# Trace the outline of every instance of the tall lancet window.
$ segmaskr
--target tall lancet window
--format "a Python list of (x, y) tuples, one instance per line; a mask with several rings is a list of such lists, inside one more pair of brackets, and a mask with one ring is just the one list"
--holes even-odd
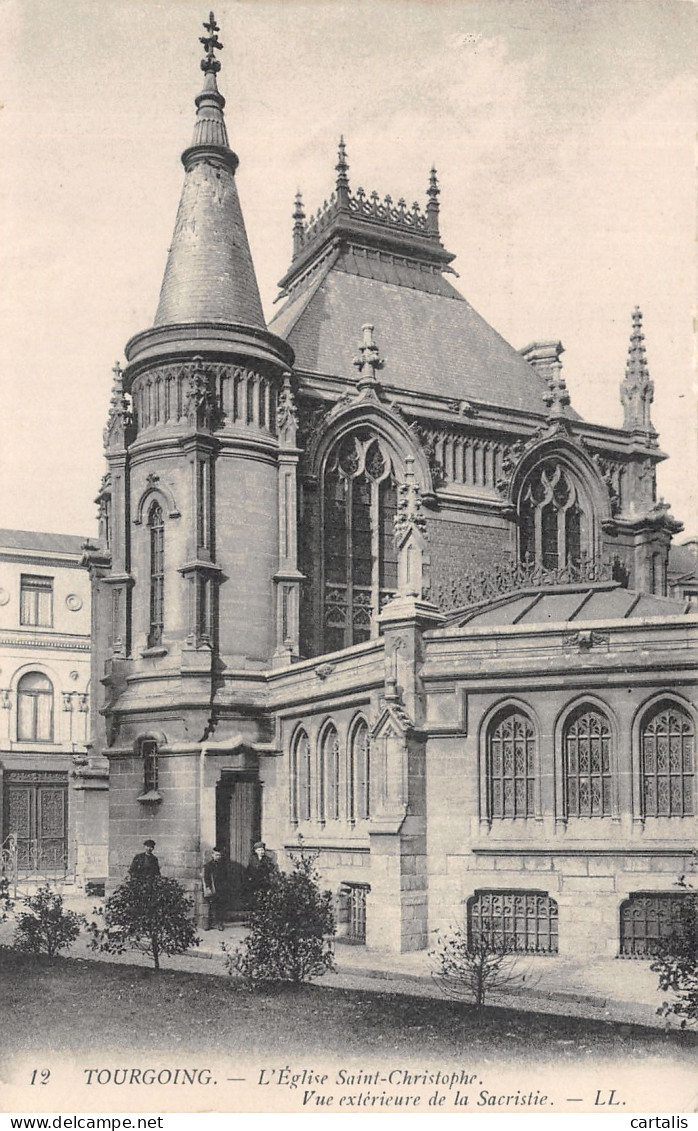
[(397, 587), (397, 555), (394, 538), (394, 520), (397, 510), (397, 488), (390, 454), (379, 440), (369, 431), (360, 431), (345, 437), (330, 454), (324, 478), (323, 561), (323, 651), (334, 651), (369, 639), (377, 633), (376, 618), (382, 606), (394, 593)]
[(588, 519), (577, 486), (565, 468), (557, 462), (547, 461), (532, 472), (523, 488), (519, 513), (520, 535), (520, 558), (522, 562), (538, 565), (551, 570), (579, 566), (583, 557), (589, 555)]
[(164, 623), (164, 518), (162, 508), (158, 502), (153, 502), (148, 513), (149, 545), (150, 559), (149, 563), (150, 585), (150, 628), (148, 642), (150, 646), (156, 646), (162, 643)]

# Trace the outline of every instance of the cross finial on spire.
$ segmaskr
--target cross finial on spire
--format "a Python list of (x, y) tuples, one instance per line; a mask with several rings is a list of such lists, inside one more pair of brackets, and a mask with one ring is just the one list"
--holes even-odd
[(348, 174), (349, 166), (346, 159), (346, 148), (343, 135), (340, 138), (338, 148), (338, 159), (335, 167), (337, 172), (336, 187), (337, 202), (339, 207), (348, 207), (349, 193), (350, 188)]
[(208, 22), (203, 23), (204, 28), (209, 34), (204, 37), (200, 37), (199, 41), (203, 46), (207, 56), (201, 60), (201, 69), (206, 73), (217, 73), (221, 68), (220, 62), (214, 55), (214, 50), (222, 50), (223, 46), (218, 38), (217, 33), (220, 29), (216, 23), (214, 13), (210, 12)]
[(380, 357), (378, 348), (373, 338), (374, 325), (365, 323), (362, 327), (363, 338), (358, 354), (353, 363), (358, 369), (360, 376), (357, 387), (360, 389), (368, 387), (375, 387), (378, 383), (376, 374), (384, 367), (384, 359)]

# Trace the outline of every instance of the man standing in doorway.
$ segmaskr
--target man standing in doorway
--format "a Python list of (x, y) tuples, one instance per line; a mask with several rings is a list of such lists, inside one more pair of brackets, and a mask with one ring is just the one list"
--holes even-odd
[(220, 850), (216, 847), (212, 850), (210, 859), (205, 864), (203, 870), (203, 895), (207, 908), (206, 920), (203, 929), (208, 931), (216, 925), (221, 932), (224, 928), (223, 920), (225, 912), (228, 890), (228, 871), (226, 863)]
[(155, 841), (151, 839), (146, 839), (143, 843), (144, 847), (144, 851), (135, 855), (131, 863), (129, 870), (129, 875), (136, 879), (150, 879), (160, 875), (160, 870), (158, 858), (154, 855)]

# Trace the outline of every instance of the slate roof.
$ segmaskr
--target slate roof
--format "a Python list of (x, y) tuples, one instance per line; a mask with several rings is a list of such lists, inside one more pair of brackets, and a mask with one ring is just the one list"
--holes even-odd
[(82, 548), (86, 540), (84, 536), (6, 529), (0, 529), (0, 552), (7, 549), (66, 554), (82, 555)]
[(693, 537), (678, 545), (672, 545), (669, 550), (668, 573), (673, 578), (686, 577), (695, 577), (698, 573), (698, 539)]
[(386, 365), (381, 373), (381, 383), (420, 393), (428, 393), (545, 416), (543, 395), (548, 386), (541, 376), (492, 328), (439, 272), (429, 271), (418, 263), (393, 265), (377, 256), (358, 255), (348, 250), (318, 269), (315, 276), (293, 293), (268, 327), (272, 332), (286, 339), (295, 351), (297, 371), (350, 378), (356, 375), (352, 363), (361, 335), (361, 326), (368, 321), (375, 326), (375, 338)]
[(493, 626), (528, 625), (541, 626), (571, 622), (584, 623), (610, 620), (681, 616), (696, 611), (696, 607), (685, 601), (639, 593), (621, 587), (606, 585), (592, 586), (580, 584), (558, 588), (531, 589), (500, 597), (467, 612), (461, 611), (448, 618), (447, 627), (483, 628)]

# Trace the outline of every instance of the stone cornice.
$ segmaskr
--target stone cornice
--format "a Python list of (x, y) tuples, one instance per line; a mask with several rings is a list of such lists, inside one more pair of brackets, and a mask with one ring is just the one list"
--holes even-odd
[(43, 634), (31, 637), (17, 631), (16, 635), (0, 635), (0, 646), (9, 646), (21, 649), (26, 648), (55, 649), (73, 651), (84, 651), (89, 652), (91, 647), (89, 634), (73, 637), (66, 634), (58, 634), (54, 636)]

